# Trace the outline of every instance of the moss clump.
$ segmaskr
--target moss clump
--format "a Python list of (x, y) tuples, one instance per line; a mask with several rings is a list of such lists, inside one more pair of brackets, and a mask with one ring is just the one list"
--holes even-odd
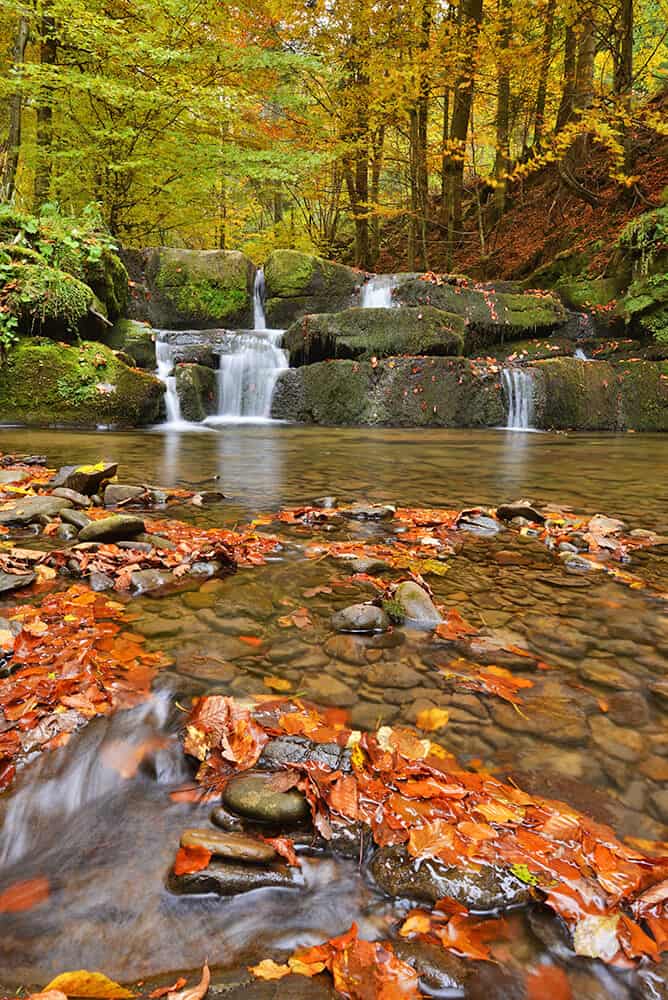
[(10, 350), (0, 368), (0, 420), (38, 426), (55, 426), (94, 427), (101, 425), (138, 426), (154, 422), (160, 417), (164, 390), (162, 383), (154, 377), (127, 366), (107, 347), (98, 343), (87, 342), (68, 347), (45, 339), (31, 338), (22, 340)]
[(0, 301), (11, 314), (17, 316), (20, 332), (54, 334), (58, 336), (75, 336), (88, 316), (90, 307), (94, 304), (94, 294), (87, 285), (61, 270), (40, 264), (18, 263), (11, 268), (11, 274), (0, 292)]
[(406, 615), (405, 610), (400, 602), (394, 599), (382, 600), (382, 608), (392, 623), (398, 625), (402, 624), (404, 622)]
[(293, 250), (277, 250), (270, 255), (264, 269), (267, 293), (268, 297), (275, 297), (288, 298), (306, 295), (317, 264), (321, 260), (313, 255)]
[(304, 317), (286, 331), (284, 345), (289, 352), (291, 365), (308, 364), (332, 358), (367, 360), (403, 354), (452, 356), (462, 353), (466, 325), (462, 318), (430, 307), (413, 308), (404, 307), (390, 310), (354, 308), (331, 314), (316, 314)]
[(135, 365), (144, 370), (153, 371), (157, 367), (155, 343), (155, 333), (151, 327), (134, 320), (120, 319), (115, 324), (105, 342), (115, 350), (122, 350), (132, 358)]
[(112, 321), (119, 319), (127, 308), (129, 300), (129, 290), (128, 275), (125, 267), (118, 256), (105, 248), (99, 259), (86, 260), (84, 270), (84, 276), (86, 283), (90, 286), (97, 297), (106, 307), (108, 318)]
[(268, 258), (264, 268), (266, 288), (265, 312), (270, 325), (276, 327), (286, 327), (295, 320), (310, 313), (332, 313), (351, 307), (362, 276), (352, 269), (316, 256), (292, 250), (275, 250)]
[(156, 293), (150, 304), (151, 321), (158, 327), (185, 328), (203, 328), (250, 327), (252, 319), (252, 286), (255, 268), (249, 258), (236, 251), (198, 251), (161, 248), (150, 252), (147, 258), (145, 272), (151, 289)]

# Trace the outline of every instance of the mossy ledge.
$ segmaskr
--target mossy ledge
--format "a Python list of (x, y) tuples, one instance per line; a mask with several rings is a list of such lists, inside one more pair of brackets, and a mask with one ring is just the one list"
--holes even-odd
[(284, 328), (307, 314), (337, 312), (353, 305), (364, 277), (361, 273), (349, 267), (312, 255), (293, 250), (276, 250), (271, 253), (264, 267), (266, 290), (265, 310), (268, 323), (271, 327)]
[(154, 423), (162, 417), (164, 385), (154, 376), (130, 367), (118, 358), (112, 350), (97, 342), (83, 342), (78, 345), (67, 346), (39, 338), (20, 340), (8, 353), (0, 366), (0, 422), (25, 424), (31, 426), (59, 426), (81, 428), (94, 428), (100, 426), (134, 427)]
[(207, 251), (174, 249), (162, 247), (143, 251), (145, 278), (151, 293), (149, 316), (153, 325), (158, 328), (185, 329), (246, 328), (252, 327), (252, 297), (255, 268), (251, 260), (240, 252), (216, 250)]

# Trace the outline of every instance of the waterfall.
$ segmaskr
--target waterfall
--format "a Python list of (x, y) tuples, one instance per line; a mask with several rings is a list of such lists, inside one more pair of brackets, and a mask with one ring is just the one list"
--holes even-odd
[(574, 354), (574, 358), (583, 361), (588, 361), (590, 360), (584, 351), (580, 348), (576, 348)]
[(361, 293), (361, 308), (392, 308), (394, 304), (392, 297), (393, 290), (396, 286), (397, 280), (395, 275), (389, 274), (371, 276), (363, 286)]
[(507, 429), (527, 430), (531, 429), (531, 423), (533, 416), (533, 379), (530, 371), (516, 367), (502, 369), (502, 378), (506, 400), (508, 405)]
[(239, 421), (243, 419), (256, 420), (270, 420), (273, 391), (279, 373), (287, 367), (287, 356), (280, 346), (284, 331), (267, 329), (264, 305), (264, 291), (265, 287), (263, 270), (258, 268), (255, 278), (253, 300), (254, 329), (250, 331), (226, 331), (220, 342), (219, 356), (220, 362), (218, 377), (218, 403), (216, 416), (207, 418), (206, 423), (211, 424)]
[(180, 404), (176, 388), (176, 380), (173, 373), (174, 367), (174, 352), (172, 346), (164, 336), (165, 332), (158, 330), (156, 334), (156, 350), (157, 376), (164, 384), (166, 388), (165, 397), (167, 424), (182, 424)]

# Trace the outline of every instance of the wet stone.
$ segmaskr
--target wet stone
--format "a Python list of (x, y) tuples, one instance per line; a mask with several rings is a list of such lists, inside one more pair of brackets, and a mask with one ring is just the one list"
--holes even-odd
[(78, 468), (74, 466), (62, 466), (51, 481), (51, 485), (57, 487), (66, 487), (86, 495), (91, 496), (97, 492), (102, 483), (111, 479), (116, 475), (118, 467), (116, 463), (100, 463), (101, 468), (90, 466), (83, 466)]
[(580, 665), (579, 671), (582, 678), (605, 687), (622, 690), (638, 686), (637, 679), (616, 667), (613, 662), (606, 659), (587, 658)]
[(35, 573), (11, 574), (0, 571), (0, 594), (13, 591), (22, 587), (26, 587), (33, 583), (36, 578)]
[(450, 867), (435, 859), (423, 858), (418, 863), (401, 847), (380, 848), (371, 862), (371, 872), (377, 884), (391, 896), (413, 899), (432, 904), (446, 896), (453, 898), (473, 911), (489, 911), (526, 903), (530, 897), (528, 886), (510, 872), (497, 867), (484, 865), (479, 870)]
[(146, 491), (143, 487), (125, 484), (109, 484), (104, 491), (103, 499), (105, 507), (115, 506), (120, 503), (128, 503), (143, 497)]
[(173, 550), (177, 548), (176, 544), (170, 540), (160, 535), (149, 533), (147, 533), (143, 530), (135, 535), (137, 541), (149, 543), (153, 548), (162, 549)]
[(145, 619), (138, 623), (138, 628), (141, 633), (148, 638), (156, 638), (162, 636), (169, 636), (178, 634), (180, 631), (180, 625), (177, 619), (173, 619), (158, 617), (149, 619)]
[(118, 514), (95, 521), (92, 521), (80, 531), (80, 542), (110, 542), (132, 538), (142, 533), (145, 527), (143, 519), (132, 515)]
[(357, 700), (355, 692), (346, 684), (335, 677), (323, 674), (308, 678), (305, 683), (305, 689), (307, 697), (314, 702), (325, 705), (345, 708), (354, 705)]
[(393, 505), (373, 505), (355, 504), (341, 511), (347, 516), (355, 519), (364, 520), (381, 520), (393, 517), (396, 509)]
[(78, 531), (73, 525), (65, 524), (58, 525), (56, 532), (56, 536), (59, 540), (66, 541), (71, 541), (78, 537)]
[(222, 832), (218, 830), (191, 828), (183, 831), (180, 840), (181, 847), (202, 847), (210, 851), (212, 855), (242, 861), (258, 863), (267, 863), (276, 860), (276, 852), (270, 845), (259, 839), (246, 834), (234, 832)]
[(424, 683), (424, 675), (406, 664), (399, 662), (390, 663), (382, 662), (371, 665), (365, 673), (365, 679), (368, 684), (383, 688), (387, 687), (400, 688), (414, 688)]
[(664, 788), (652, 794), (650, 798), (653, 806), (660, 820), (665, 823), (668, 823), (668, 788)]
[(486, 537), (491, 537), (497, 534), (502, 530), (502, 526), (494, 519), (484, 515), (464, 513), (457, 523), (457, 527), (461, 530), (466, 531)]
[(351, 634), (340, 634), (331, 637), (324, 645), (324, 652), (331, 657), (349, 664), (360, 666), (366, 664), (366, 647), (363, 642), (356, 638)]
[(75, 508), (86, 508), (91, 506), (91, 501), (88, 496), (66, 487), (58, 487), (52, 491), (52, 495), (64, 499), (71, 501)]
[(91, 522), (89, 517), (80, 510), (70, 509), (63, 509), (59, 514), (61, 521), (74, 527), (77, 529), (83, 529)]
[(356, 604), (335, 613), (330, 620), (332, 628), (341, 632), (381, 632), (389, 628), (389, 620), (386, 614), (381, 608), (368, 604)]
[(173, 574), (168, 571), (157, 569), (137, 570), (131, 574), (131, 581), (133, 589), (136, 593), (145, 593), (158, 592), (169, 586), (174, 580)]
[(351, 709), (351, 720), (354, 727), (362, 730), (373, 731), (383, 725), (391, 723), (397, 716), (399, 710), (397, 706), (384, 703), (375, 703), (360, 701)]
[(431, 990), (440, 991), (447, 995), (454, 993), (459, 996), (463, 991), (470, 970), (463, 959), (439, 945), (417, 939), (412, 940), (399, 938), (392, 942), (394, 952), (398, 958), (416, 970), (422, 984)]
[(72, 507), (72, 501), (63, 498), (53, 497), (34, 496), (23, 498), (6, 507), (0, 507), (0, 525), (7, 525), (11, 524), (26, 525), (40, 517), (56, 517), (63, 509)]
[(260, 766), (270, 768), (282, 768), (292, 764), (315, 763), (322, 767), (348, 772), (352, 770), (350, 751), (335, 743), (319, 744), (300, 736), (280, 736), (270, 741), (265, 747), (259, 760)]
[(425, 590), (412, 581), (404, 581), (395, 589), (394, 598), (403, 608), (407, 621), (426, 627), (431, 627), (442, 621), (441, 615)]
[(200, 591), (186, 592), (182, 597), (182, 601), (186, 607), (196, 610), (212, 607), (216, 600), (216, 594), (204, 593)]
[(290, 825), (303, 821), (309, 814), (308, 806), (304, 795), (295, 789), (284, 791), (276, 791), (272, 786), (272, 775), (249, 773), (231, 779), (223, 791), (223, 804), (233, 811), (248, 818), (270, 823)]
[(645, 741), (641, 733), (634, 730), (615, 725), (608, 717), (600, 715), (591, 717), (590, 724), (592, 739), (597, 746), (607, 754), (626, 762), (632, 763), (636, 761), (643, 755), (645, 748)]
[(214, 825), (223, 830), (231, 832), (240, 833), (244, 833), (244, 824), (242, 819), (238, 816), (229, 812), (224, 806), (219, 805), (212, 810), (209, 818)]
[(638, 692), (617, 692), (607, 697), (609, 718), (618, 725), (630, 727), (642, 727), (648, 723), (650, 716), (648, 705), (644, 697)]
[(98, 571), (92, 571), (89, 575), (88, 582), (92, 590), (97, 592), (101, 592), (106, 590), (110, 590), (114, 588), (114, 581), (109, 575)]
[(168, 886), (172, 892), (179, 894), (215, 894), (221, 896), (232, 896), (262, 888), (292, 888), (302, 883), (301, 879), (295, 874), (295, 870), (282, 865), (267, 867), (222, 861), (212, 862), (204, 869), (198, 872), (176, 876), (173, 872), (169, 875)]
[(336, 557), (336, 562), (342, 565), (352, 574), (362, 574), (375, 575), (383, 572), (388, 569), (388, 565), (381, 560), (371, 557), (362, 557), (352, 554), (348, 554), (342, 553)]

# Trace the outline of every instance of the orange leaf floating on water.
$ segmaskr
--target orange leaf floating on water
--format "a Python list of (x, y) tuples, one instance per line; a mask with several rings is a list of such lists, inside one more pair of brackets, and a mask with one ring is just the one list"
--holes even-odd
[(26, 911), (48, 900), (50, 893), (50, 884), (48, 878), (41, 876), (15, 883), (0, 893), (0, 912), (10, 913)]
[(463, 618), (456, 609), (450, 609), (447, 613), (444, 621), (439, 624), (435, 629), (435, 635), (442, 639), (450, 641), (458, 639), (463, 635), (469, 635), (476, 634), (477, 630), (467, 622)]
[(205, 869), (208, 865), (212, 856), (211, 852), (202, 846), (194, 846), (190, 847), (180, 847), (177, 852), (174, 864), (173, 869), (175, 875), (192, 874)]
[(276, 676), (270, 675), (263, 678), (263, 684), (270, 689), (277, 691), (289, 691), (293, 685), (289, 680)]
[(242, 636), (238, 636), (239, 641), (243, 642), (250, 646), (257, 647), (262, 645), (264, 641), (261, 637), (241, 635)]
[(47, 985), (46, 990), (60, 990), (69, 997), (82, 998), (98, 998), (98, 1000), (130, 1000), (135, 994), (115, 982), (102, 973), (83, 970), (61, 973)]
[(573, 996), (568, 978), (564, 970), (558, 966), (542, 964), (530, 969), (527, 975), (526, 982), (527, 1000), (573, 1000)]
[(187, 981), (185, 977), (179, 977), (172, 986), (156, 988), (148, 994), (150, 1000), (159, 1000), (171, 992), (182, 989), (181, 988), (185, 985)]
[(265, 959), (255, 966), (249, 966), (248, 969), (257, 979), (268, 981), (279, 980), (292, 973), (293, 971), (289, 965), (280, 965), (270, 959)]
[(276, 852), (286, 860), (290, 866), (297, 867), (301, 867), (301, 863), (295, 851), (293, 840), (287, 837), (280, 837), (266, 838), (262, 837), (263, 841), (273, 847)]

